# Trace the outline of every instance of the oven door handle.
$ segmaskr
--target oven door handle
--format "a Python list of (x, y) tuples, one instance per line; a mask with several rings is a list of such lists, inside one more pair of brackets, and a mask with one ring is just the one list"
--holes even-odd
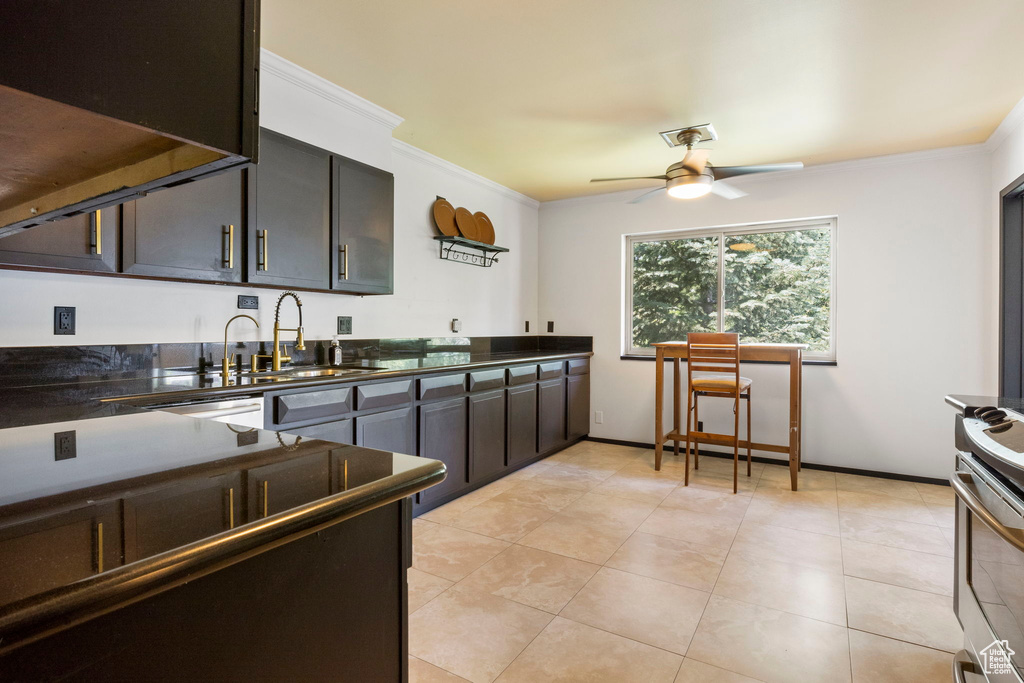
[(985, 506), (969, 486), (973, 485), (972, 474), (965, 472), (954, 472), (950, 478), (951, 485), (956, 495), (967, 507), (972, 513), (980, 519), (997, 535), (1020, 551), (1024, 552), (1024, 531), (1008, 527), (1001, 523)]
[(970, 655), (967, 650), (960, 650), (955, 656), (952, 663), (953, 675), (953, 681), (956, 683), (966, 683), (966, 673), (976, 674), (976, 670), (975, 665)]

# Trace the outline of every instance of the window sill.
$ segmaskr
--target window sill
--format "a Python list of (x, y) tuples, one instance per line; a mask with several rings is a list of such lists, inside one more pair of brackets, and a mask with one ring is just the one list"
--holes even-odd
[[(802, 365), (807, 366), (837, 366), (837, 361), (833, 360), (824, 360), (806, 359), (802, 361)], [(656, 357), (652, 355), (625, 355), (620, 355), (620, 360), (637, 361), (655, 361)], [(751, 361), (743, 360), (741, 364), (776, 364), (789, 365), (784, 361)], [(682, 362), (686, 362), (684, 358)]]

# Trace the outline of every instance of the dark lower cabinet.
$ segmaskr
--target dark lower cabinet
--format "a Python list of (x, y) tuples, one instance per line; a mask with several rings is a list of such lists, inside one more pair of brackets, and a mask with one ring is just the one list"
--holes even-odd
[(507, 398), (507, 457), (509, 466), (515, 466), (537, 456), (537, 385), (532, 383), (519, 386), (511, 387), (506, 390)]
[(0, 529), (0, 564), (3, 568), (4, 577), (0, 584), (0, 601), (4, 604), (91, 576), (101, 570), (106, 570), (122, 564), (120, 510), (117, 502), (85, 506), (39, 519), (34, 519)]
[(565, 377), (538, 382), (538, 452), (544, 453), (566, 443)]
[(316, 425), (296, 428), (281, 427), (288, 434), (306, 439), (319, 439), (344, 444), (355, 444), (354, 419), (343, 419)]
[(261, 130), (259, 165), (248, 169), (248, 282), (315, 289), (329, 289), (329, 243), (331, 220), (331, 155), (327, 152), (268, 130)]
[(27, 230), (0, 239), (0, 263), (47, 268), (57, 268), (97, 272), (116, 272), (121, 210), (117, 205), (96, 212), (84, 213)]
[(569, 440), (574, 440), (586, 436), (589, 432), (590, 420), (590, 375), (585, 373), (580, 375), (570, 375), (567, 379), (567, 435)]
[(243, 219), (244, 196), (243, 171), (232, 171), (156, 192), (123, 205), (123, 272), (137, 275), (228, 282), (241, 282), (244, 256), (242, 250), (244, 226)]
[(406, 407), (369, 415), (357, 417), (355, 421), (355, 443), (360, 446), (412, 455), (416, 455), (416, 416), (412, 407)]
[(334, 212), (331, 287), (336, 290), (356, 293), (379, 294), (391, 294), (393, 289), (394, 211), (394, 178), (391, 173), (336, 155), (333, 159), (332, 179)]
[(244, 522), (242, 503), (243, 497), (240, 474), (236, 472), (227, 475), (184, 481), (124, 498), (124, 533), (126, 562), (130, 562), (163, 552), (232, 528)]
[(469, 396), (470, 482), (475, 482), (499, 473), (506, 467), (505, 449), (506, 445), (506, 424), (505, 392), (502, 388), (475, 394)]
[(457, 398), (419, 406), (420, 416), (420, 431), (419, 456), (439, 460), (445, 463), (447, 470), (447, 475), (444, 481), (419, 493), (419, 504), (426, 504), (458, 490), (467, 485), (468, 481), (467, 422), (467, 399)]
[[(330, 459), (329, 451), (325, 449), (322, 453), (315, 453), (304, 457), (247, 470), (248, 513), (250, 521), (262, 518), (331, 494)], [(287, 435), (282, 435), (283, 441), (288, 442)]]

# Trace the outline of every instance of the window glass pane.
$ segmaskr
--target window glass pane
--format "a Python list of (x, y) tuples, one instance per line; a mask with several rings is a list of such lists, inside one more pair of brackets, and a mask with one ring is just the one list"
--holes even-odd
[(687, 332), (717, 332), (718, 236), (633, 243), (633, 310), (632, 347), (644, 347), (656, 342), (685, 339)]
[(724, 326), (726, 331), (739, 333), (742, 342), (809, 343), (809, 352), (828, 352), (830, 348), (830, 301), (831, 295), (830, 230), (826, 228), (811, 229), (726, 236), (725, 243)]

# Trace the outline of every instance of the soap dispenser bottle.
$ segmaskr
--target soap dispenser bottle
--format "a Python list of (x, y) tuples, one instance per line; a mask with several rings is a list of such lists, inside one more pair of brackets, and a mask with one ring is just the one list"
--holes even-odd
[(343, 362), (343, 351), (339, 344), (337, 337), (334, 337), (328, 351), (328, 363), (332, 366), (340, 366)]

